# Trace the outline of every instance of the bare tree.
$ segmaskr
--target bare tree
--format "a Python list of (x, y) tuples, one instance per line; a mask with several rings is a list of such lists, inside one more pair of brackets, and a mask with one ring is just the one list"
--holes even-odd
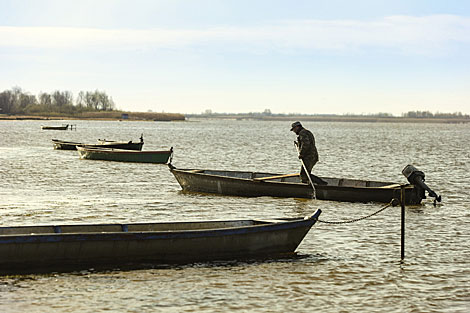
[(73, 104), (73, 96), (71, 92), (67, 91), (62, 92), (58, 91), (55, 91), (52, 95), (52, 104), (55, 106), (59, 107), (72, 106)]
[(38, 97), (39, 99), (39, 104), (47, 108), (50, 108), (52, 105), (52, 99), (50, 94), (46, 93), (40, 93)]
[(0, 93), (0, 112), (4, 114), (7, 114), (12, 113), (15, 103), (15, 98), (13, 92), (9, 90), (5, 90), (4, 92)]
[(78, 108), (82, 108), (86, 106), (86, 95), (84, 91), (80, 91), (78, 94), (76, 101), (76, 104)]

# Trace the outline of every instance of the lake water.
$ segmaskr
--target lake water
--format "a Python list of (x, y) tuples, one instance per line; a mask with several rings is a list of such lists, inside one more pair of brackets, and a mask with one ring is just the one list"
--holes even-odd
[[(305, 122), (305, 126), (315, 134), (321, 161), (313, 168), (316, 175), (406, 182), (400, 171), (409, 163), (426, 173), (426, 183), (442, 197), (442, 203), (434, 207), (431, 199), (424, 199), (422, 206), (406, 207), (406, 259), (400, 262), (400, 207), (389, 208), (374, 217), (356, 223), (336, 225), (317, 223), (299, 246), (296, 257), (259, 261), (200, 263), (181, 266), (163, 266), (150, 269), (99, 271), (91, 269), (73, 273), (0, 277), (0, 312), (227, 312), (232, 311), (251, 312), (469, 312), (470, 306), (470, 124), (343, 123)], [(291, 121), (190, 120), (185, 122), (53, 121), (0, 121), (0, 226), (66, 223), (173, 221), (306, 216), (318, 208), (323, 211), (321, 219), (329, 221), (349, 220), (373, 213), (384, 205), (375, 203), (344, 203), (315, 200), (284, 199), (267, 197), (249, 198), (183, 193), (166, 165), (80, 160), (76, 151), (53, 151), (51, 138), (91, 143), (100, 138), (137, 141), (143, 132), (146, 151), (174, 147), (173, 166), (186, 168), (242, 170), (293, 173), (300, 168), (293, 142), (296, 136), (289, 130)], [(58, 125), (62, 123), (76, 124), (77, 131), (42, 131), (40, 125)]]

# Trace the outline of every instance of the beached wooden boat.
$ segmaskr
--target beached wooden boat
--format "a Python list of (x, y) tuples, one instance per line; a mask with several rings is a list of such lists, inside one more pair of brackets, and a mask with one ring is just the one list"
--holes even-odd
[[(304, 198), (312, 198), (314, 190), (310, 184), (301, 183), (298, 173), (285, 175), (270, 173), (217, 170), (189, 169), (178, 169), (169, 163), (170, 170), (184, 191), (221, 194), (226, 195), (254, 197), (261, 196)], [(400, 199), (400, 183), (326, 177), (314, 177), (314, 183), (316, 198), (320, 200), (355, 202), (376, 202), (389, 203), (393, 198)], [(419, 204), (425, 197), (425, 187), (415, 184), (407, 184), (405, 188), (405, 204)], [(315, 181), (323, 181), (327, 184), (316, 184)]]
[(69, 124), (65, 124), (67, 125), (57, 126), (41, 126), (41, 129), (44, 130), (67, 130), (69, 128)]
[(142, 136), (140, 142), (134, 142), (130, 141), (126, 142), (112, 141), (108, 141), (98, 140), (98, 143), (94, 144), (90, 144), (75, 142), (65, 141), (56, 139), (52, 139), (52, 142), (55, 150), (77, 150), (77, 146), (85, 146), (99, 148), (106, 148), (119, 149), (132, 150), (141, 151), (144, 143)]
[(0, 227), (0, 274), (43, 271), (59, 271), (72, 269), (105, 268), (132, 263), (188, 263), (202, 261), (247, 259), (272, 257), (292, 254), (321, 214), (321, 210), (318, 210), (310, 217), (261, 220), (242, 220), (160, 223), (106, 224)]
[(126, 162), (149, 163), (167, 163), (171, 156), (174, 149), (167, 150), (157, 151), (138, 151), (134, 150), (114, 149), (97, 147), (83, 146), (77, 146), (78, 153), (81, 159), (101, 160), (114, 161)]

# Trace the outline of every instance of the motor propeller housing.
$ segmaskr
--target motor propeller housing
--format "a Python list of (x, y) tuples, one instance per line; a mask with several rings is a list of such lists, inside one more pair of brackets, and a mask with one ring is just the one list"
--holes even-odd
[(402, 171), (402, 173), (407, 179), (411, 184), (418, 186), (428, 191), (429, 196), (435, 198), (434, 201), (441, 202), (441, 196), (436, 194), (433, 190), (432, 190), (424, 183), (425, 179), (425, 174), (412, 165), (407, 165)]

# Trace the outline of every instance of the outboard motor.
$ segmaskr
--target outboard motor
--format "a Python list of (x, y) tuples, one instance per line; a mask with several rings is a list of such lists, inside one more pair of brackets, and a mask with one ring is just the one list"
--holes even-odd
[(441, 202), (441, 196), (436, 194), (433, 190), (432, 190), (424, 183), (425, 179), (425, 174), (421, 171), (418, 170), (418, 169), (411, 165), (407, 165), (402, 171), (402, 173), (407, 179), (411, 184), (418, 186), (428, 191), (429, 195), (429, 196), (434, 197), (434, 204), (435, 206), (436, 202)]

